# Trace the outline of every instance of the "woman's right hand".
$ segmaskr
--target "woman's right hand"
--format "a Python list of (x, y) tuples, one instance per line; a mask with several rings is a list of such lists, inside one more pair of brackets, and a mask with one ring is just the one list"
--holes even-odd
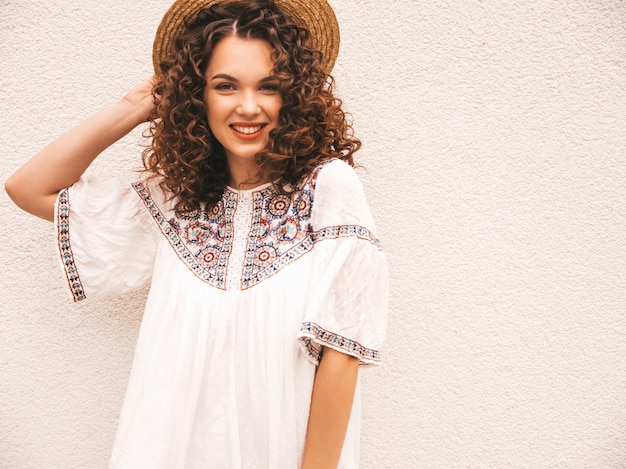
[(98, 155), (137, 126), (147, 121), (153, 112), (155, 106), (152, 92), (154, 77), (142, 82), (129, 91), (122, 99), (83, 122), (47, 146), (21, 167), (6, 181), (5, 186), (7, 193), (20, 208), (39, 217), (52, 221), (54, 216), (54, 206), (58, 191), (75, 183)]
[(154, 84), (156, 77), (153, 76), (148, 79), (143, 81), (127, 92), (121, 100), (132, 108), (141, 119), (139, 123), (148, 121), (154, 112), (155, 106), (153, 91)]

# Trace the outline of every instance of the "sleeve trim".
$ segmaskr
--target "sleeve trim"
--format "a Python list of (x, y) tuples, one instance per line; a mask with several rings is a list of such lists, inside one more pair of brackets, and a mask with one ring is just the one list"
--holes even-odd
[(60, 259), (72, 297), (73, 301), (76, 302), (86, 299), (84, 289), (77, 270), (70, 242), (69, 216), (70, 205), (67, 187), (59, 192), (55, 208), (56, 214), (56, 221), (55, 225), (57, 234), (57, 246), (59, 251)]
[(380, 351), (367, 348), (357, 342), (327, 330), (315, 323), (311, 322), (304, 322), (301, 327), (298, 336), (299, 342), (307, 356), (314, 364), (318, 365), (320, 360), (322, 348), (324, 346), (358, 358), (361, 365), (379, 365), (381, 362)]
[(314, 242), (322, 241), (326, 239), (333, 239), (353, 236), (368, 241), (376, 246), (380, 251), (382, 248), (380, 242), (369, 229), (359, 225), (338, 225), (334, 226), (331, 226), (312, 232), (311, 237)]

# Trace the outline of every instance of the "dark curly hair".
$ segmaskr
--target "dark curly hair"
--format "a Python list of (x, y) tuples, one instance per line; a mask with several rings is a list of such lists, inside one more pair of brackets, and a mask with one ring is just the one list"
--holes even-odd
[(275, 181), (278, 189), (284, 192), (297, 183), (322, 161), (331, 158), (339, 158), (354, 166), (352, 154), (362, 145), (354, 136), (340, 99), (334, 96), (334, 80), (321, 67), (321, 51), (312, 48), (308, 31), (295, 25), (271, 0), (258, 0), (223, 4), (205, 8), (187, 22), (185, 32), (174, 41), (172, 55), (161, 64), (162, 72), (154, 87), (156, 109), (148, 133), (152, 140), (143, 155), (145, 171), (153, 176), (162, 178), (162, 186), (177, 199), (176, 209), (181, 212), (194, 211), (202, 202), (210, 206), (219, 201), (230, 177), (224, 150), (210, 130), (203, 96), (206, 85), (205, 73), (214, 48), (221, 39), (228, 36), (265, 40), (271, 45), (275, 62), (272, 74), (278, 79), (282, 102), (277, 127), (270, 132), (268, 147), (255, 156), (262, 180)]

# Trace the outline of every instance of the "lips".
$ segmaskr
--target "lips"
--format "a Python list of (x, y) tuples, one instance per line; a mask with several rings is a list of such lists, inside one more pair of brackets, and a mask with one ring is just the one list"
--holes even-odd
[(245, 140), (251, 140), (255, 139), (261, 135), (264, 128), (268, 124), (255, 122), (255, 123), (238, 123), (229, 124), (229, 127), (232, 131), (236, 137)]
[(257, 124), (253, 125), (249, 124), (231, 124), (230, 127), (237, 132), (248, 135), (253, 134), (260, 131), (265, 125), (266, 124)]

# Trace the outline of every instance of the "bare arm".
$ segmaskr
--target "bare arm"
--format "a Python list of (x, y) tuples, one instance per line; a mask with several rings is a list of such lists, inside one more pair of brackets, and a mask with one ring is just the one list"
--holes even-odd
[(349, 421), (358, 374), (358, 359), (332, 349), (324, 347), (322, 358), (317, 371), (314, 383), (305, 447), (302, 469), (336, 469), (338, 464)]
[(76, 182), (92, 162), (101, 152), (121, 138), (142, 122), (147, 120), (154, 107), (152, 93), (152, 80), (146, 80), (127, 93), (122, 99), (83, 122), (51, 143), (16, 171), (5, 183), (6, 191), (16, 204), (25, 211), (50, 221), (53, 220), (56, 196), (60, 190)]

